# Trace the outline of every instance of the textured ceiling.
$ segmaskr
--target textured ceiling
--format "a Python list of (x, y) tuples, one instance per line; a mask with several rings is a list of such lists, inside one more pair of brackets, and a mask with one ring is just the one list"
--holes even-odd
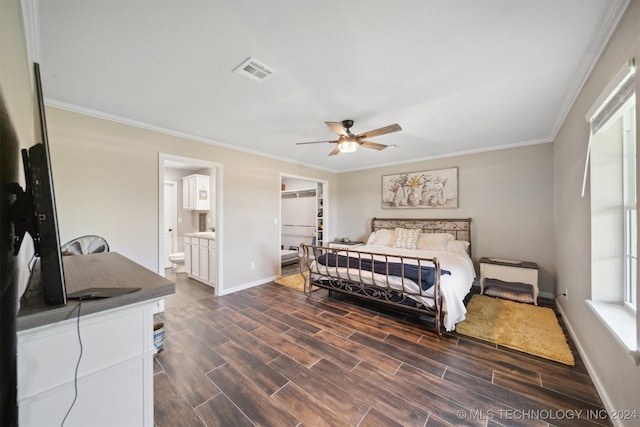
[[(551, 141), (628, 1), (619, 0), (389, 1), (202, 1), (24, 0), (32, 9), (27, 26), (32, 55), (41, 65), (45, 98), (52, 105), (109, 118), (334, 171), (345, 171), (428, 158)], [(370, 139), (376, 142), (398, 146), (381, 152), (361, 148), (354, 153), (327, 157), (334, 145), (328, 143), (298, 146), (296, 142), (336, 139), (333, 132), (323, 121), (355, 120), (352, 132), (359, 133), (394, 123), (401, 124), (403, 131)], [(250, 56), (278, 71), (259, 84), (231, 72)]]

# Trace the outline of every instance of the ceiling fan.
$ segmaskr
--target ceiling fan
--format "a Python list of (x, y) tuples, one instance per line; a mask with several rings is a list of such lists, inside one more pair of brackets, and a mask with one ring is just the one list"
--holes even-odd
[(377, 150), (383, 150), (389, 146), (365, 140), (369, 138), (382, 135), (403, 130), (400, 125), (396, 124), (389, 125), (381, 128), (355, 135), (350, 132), (350, 129), (354, 124), (353, 120), (344, 120), (341, 122), (325, 122), (331, 129), (339, 135), (338, 140), (305, 142), (297, 143), (296, 145), (312, 144), (319, 143), (337, 143), (336, 148), (328, 154), (331, 156), (341, 153), (354, 152), (360, 146)]

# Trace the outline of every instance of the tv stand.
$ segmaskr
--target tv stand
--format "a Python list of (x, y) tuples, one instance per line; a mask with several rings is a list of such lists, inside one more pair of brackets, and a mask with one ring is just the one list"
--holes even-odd
[(18, 398), (20, 426), (43, 425), (60, 425), (74, 398), (74, 374), (80, 351), (77, 328), (78, 312), (80, 308), (80, 331), (83, 347), (83, 353), (77, 377), (78, 398), (64, 426), (111, 425), (153, 426), (153, 356), (156, 352), (153, 342), (153, 314), (160, 300), (175, 292), (175, 284), (115, 252), (63, 257), (67, 292), (94, 287), (138, 287), (138, 291), (108, 298), (78, 301), (74, 299), (63, 305), (49, 306), (45, 304), (39, 284), (39, 270), (35, 269), (23, 298), (17, 321), (18, 337)]

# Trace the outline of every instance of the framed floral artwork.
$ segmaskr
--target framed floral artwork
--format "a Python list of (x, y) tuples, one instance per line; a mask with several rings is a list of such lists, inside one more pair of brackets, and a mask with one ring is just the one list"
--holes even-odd
[(382, 176), (382, 207), (391, 209), (440, 208), (458, 208), (458, 167), (438, 170), (404, 173)]

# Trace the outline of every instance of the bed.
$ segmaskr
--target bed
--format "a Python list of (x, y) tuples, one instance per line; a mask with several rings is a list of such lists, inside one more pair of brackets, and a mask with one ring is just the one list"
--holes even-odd
[(328, 289), (330, 298), (334, 291), (385, 304), (399, 310), (416, 314), (421, 318), (433, 321), (436, 332), (440, 336), (442, 325), (448, 331), (455, 330), (455, 324), (465, 319), (466, 308), (463, 302), (470, 290), (476, 275), (471, 256), (471, 219), (395, 219), (373, 218), (371, 222), (371, 233), (365, 245), (346, 250), (302, 244), (301, 271), (305, 279), (304, 291), (308, 298), (312, 297), (311, 286)]

